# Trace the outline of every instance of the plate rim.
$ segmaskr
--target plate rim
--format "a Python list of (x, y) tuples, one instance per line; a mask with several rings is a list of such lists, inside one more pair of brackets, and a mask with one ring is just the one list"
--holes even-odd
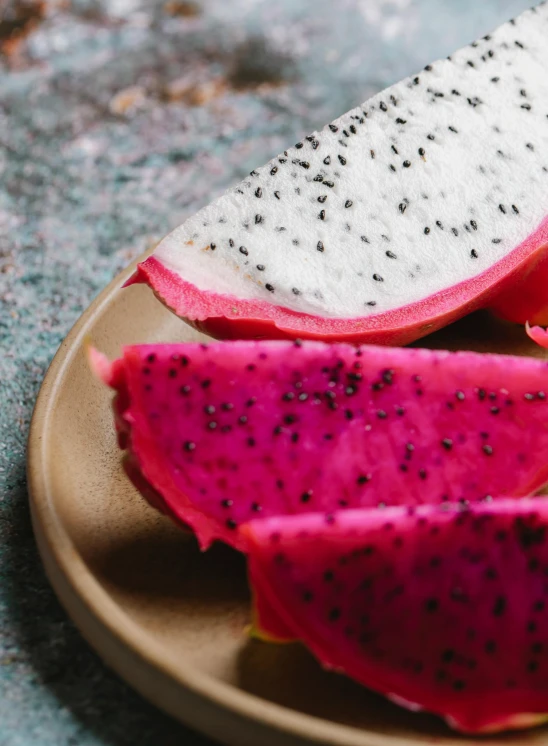
[[(86, 336), (87, 328), (100, 316), (143, 258), (139, 257), (108, 284), (79, 317), (59, 347), (48, 368), (37, 397), (31, 421), (27, 446), (27, 473), (28, 495), (34, 534), (47, 577), (61, 603), (83, 636), (104, 662), (130, 686), (160, 709), (186, 725), (212, 738), (235, 745), (279, 743), (281, 737), (286, 744), (321, 744), (341, 746), (403, 746), (417, 740), (377, 733), (298, 712), (218, 680), (190, 665), (182, 669), (162, 653), (163, 647), (136, 625), (93, 576), (65, 530), (56, 509), (48, 478), (47, 454), (50, 420), (65, 377)], [(149, 680), (159, 678), (177, 695), (162, 700)], [(191, 707), (179, 708), (182, 693), (199, 706), (194, 713)], [(228, 733), (227, 721), (235, 732)], [(431, 740), (428, 736), (422, 742)]]

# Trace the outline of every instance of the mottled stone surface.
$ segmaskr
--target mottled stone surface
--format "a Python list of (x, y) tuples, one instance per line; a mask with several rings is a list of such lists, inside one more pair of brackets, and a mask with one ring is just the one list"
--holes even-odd
[(0, 477), (0, 746), (55, 746), (204, 744), (204, 740), (155, 711), (106, 669), (81, 638), (59, 606), (42, 573), (31, 532), (24, 474), (25, 443), (34, 399), (47, 366), (63, 337), (88, 303), (124, 265), (187, 216), (251, 170), (311, 130), (436, 57), (446, 55), (529, 5), (525, 0), (131, 0), (0, 0)]

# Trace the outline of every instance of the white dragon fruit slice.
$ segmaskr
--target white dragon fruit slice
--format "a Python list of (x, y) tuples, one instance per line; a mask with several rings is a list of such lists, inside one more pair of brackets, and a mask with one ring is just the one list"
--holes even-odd
[(166, 236), (129, 282), (146, 281), (170, 309), (215, 337), (303, 337), (402, 344), (437, 329), (477, 308), (486, 307), (517, 323), (548, 324), (548, 5), (541, 4), (445, 60), (429, 65), (419, 74), (399, 82), (282, 153)]

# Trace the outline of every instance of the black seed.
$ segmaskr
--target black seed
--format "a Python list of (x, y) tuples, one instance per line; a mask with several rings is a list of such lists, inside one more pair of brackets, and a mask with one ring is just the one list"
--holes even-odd
[(321, 221), (322, 219), (322, 222), (325, 218), (325, 210), (321, 210), (318, 216)]
[(470, 253), (472, 258), (478, 258), (478, 252), (474, 249), (472, 249)]
[(378, 410), (376, 414), (379, 419), (386, 419), (387, 417), (387, 413), (383, 410)]
[(317, 246), (317, 250), (320, 252), (324, 252), (324, 245), (322, 241), (318, 241)]
[(324, 185), (330, 188), (332, 188), (334, 186), (334, 182), (330, 181), (323, 181)]
[(345, 203), (345, 208), (350, 208), (352, 206), (353, 202), (351, 200), (347, 200)]
[(312, 496), (313, 492), (312, 490), (308, 490), (308, 491), (302, 493), (300, 498), (301, 502), (305, 503), (309, 502)]
[(438, 600), (434, 598), (430, 598), (425, 601), (425, 610), (429, 612), (434, 612), (438, 609), (439, 605), (439, 601)]
[(190, 441), (187, 441), (183, 444), (184, 450), (189, 451), (193, 451), (196, 447), (195, 443)]
[(337, 126), (333, 124), (329, 124), (329, 127), (332, 132), (336, 132), (338, 131), (338, 127)]
[(373, 275), (373, 279), (378, 282), (382, 282), (384, 281), (383, 277), (376, 273), (374, 274)]
[(255, 192), (255, 196), (258, 198), (261, 198), (262, 196), (262, 189), (259, 187), (258, 187)]
[(446, 663), (450, 663), (454, 658), (455, 652), (451, 649), (446, 649), (442, 654), (441, 659), (442, 657), (442, 661)]
[(324, 581), (329, 583), (333, 581), (334, 577), (334, 575), (333, 571), (329, 570), (328, 570), (324, 572), (323, 577)]
[(276, 191), (275, 190), (274, 195), (279, 201), (280, 197), (280, 193), (279, 191)]
[(455, 680), (453, 683), (453, 688), (457, 691), (462, 691), (465, 687), (465, 682), (461, 680)]
[(347, 161), (346, 160), (342, 155), (338, 155), (339, 163), (340, 161), (341, 165), (346, 165)]
[(425, 227), (424, 230), (424, 234), (428, 235), (430, 233), (430, 229), (429, 227)]
[(233, 519), (229, 519), (226, 521), (226, 525), (229, 529), (233, 530), (237, 528), (237, 524), (235, 520)]
[(262, 506), (258, 503), (257, 502), (253, 502), (251, 506), (252, 511), (255, 512), (261, 512), (262, 510)]
[(299, 165), (304, 168), (307, 169), (311, 168), (310, 167), (310, 163), (305, 161), (301, 161)]
[(317, 201), (323, 204), (326, 201), (327, 197), (326, 195), (320, 195), (317, 199)]
[(490, 456), (493, 454), (493, 450), (492, 446), (488, 445), (483, 445), (482, 448), (483, 452), (487, 455)]
[(340, 609), (336, 608), (334, 608), (330, 610), (329, 615), (329, 621), (335, 622), (336, 621), (340, 618), (341, 614)]
[(405, 160), (402, 165), (403, 165), (404, 168), (409, 168), (411, 166), (411, 162), (409, 160)]
[(265, 269), (265, 265), (259, 264), (260, 265), (256, 265), (257, 270), (262, 271), (266, 270)]
[(248, 255), (248, 251), (244, 246), (240, 246), (239, 248), (239, 252), (246, 256)]
[(295, 148), (297, 149), (301, 149), (303, 147), (303, 143), (302, 142), (298, 142), (297, 144), (296, 142)]
[(274, 292), (274, 288), (271, 284), (267, 283), (266, 282), (265, 287), (269, 292)]
[(494, 616), (501, 616), (504, 612), (506, 608), (507, 602), (505, 596), (498, 596), (494, 604), (492, 612)]
[(452, 440), (448, 438), (444, 438), (441, 442), (442, 446), (447, 450), (451, 450), (453, 445), (453, 441)]

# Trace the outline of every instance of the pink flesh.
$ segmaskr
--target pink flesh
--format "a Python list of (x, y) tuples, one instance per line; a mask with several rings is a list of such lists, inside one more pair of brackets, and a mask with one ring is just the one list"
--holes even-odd
[(147, 282), (162, 301), (179, 316), (190, 321), (198, 328), (219, 338), (273, 338), (296, 337), (340, 341), (398, 345), (406, 344), (448, 324), (479, 308), (493, 308), (497, 314), (518, 323), (525, 323), (528, 319), (536, 323), (548, 321), (548, 220), (547, 218), (535, 232), (503, 259), (478, 276), (455, 285), (422, 300), (388, 312), (361, 318), (329, 318), (300, 313), (260, 300), (245, 300), (200, 289), (168, 269), (153, 255), (144, 261), (127, 284)]
[(548, 349), (548, 330), (547, 330), (539, 326), (530, 327), (527, 323), (526, 329), (529, 336), (538, 344), (543, 347)]
[(256, 517), (349, 507), (483, 499), (486, 495), (531, 494), (548, 481), (548, 401), (542, 389), (548, 389), (548, 362), (535, 359), (411, 349), (356, 348), (340, 344), (273, 342), (236, 342), (205, 345), (146, 345), (125, 348), (123, 358), (114, 362), (109, 380), (117, 392), (115, 407), (120, 446), (129, 450), (128, 472), (140, 490), (148, 482), (153, 502), (178, 521), (191, 525), (204, 549), (216, 538), (242, 549), (236, 527)]
[(256, 596), (259, 627), (268, 635), (272, 610), (278, 632), (282, 621), (290, 637), (302, 640), (325, 666), (341, 671), (401, 704), (442, 714), (454, 728), (471, 733), (525, 727), (545, 720), (548, 709), (548, 595), (548, 501), (537, 499), (495, 501), (463, 511), (457, 507), (423, 506), (412, 511), (404, 507), (340, 512), (333, 516), (311, 514), (254, 521), (241, 529), (248, 545), (250, 579)]

